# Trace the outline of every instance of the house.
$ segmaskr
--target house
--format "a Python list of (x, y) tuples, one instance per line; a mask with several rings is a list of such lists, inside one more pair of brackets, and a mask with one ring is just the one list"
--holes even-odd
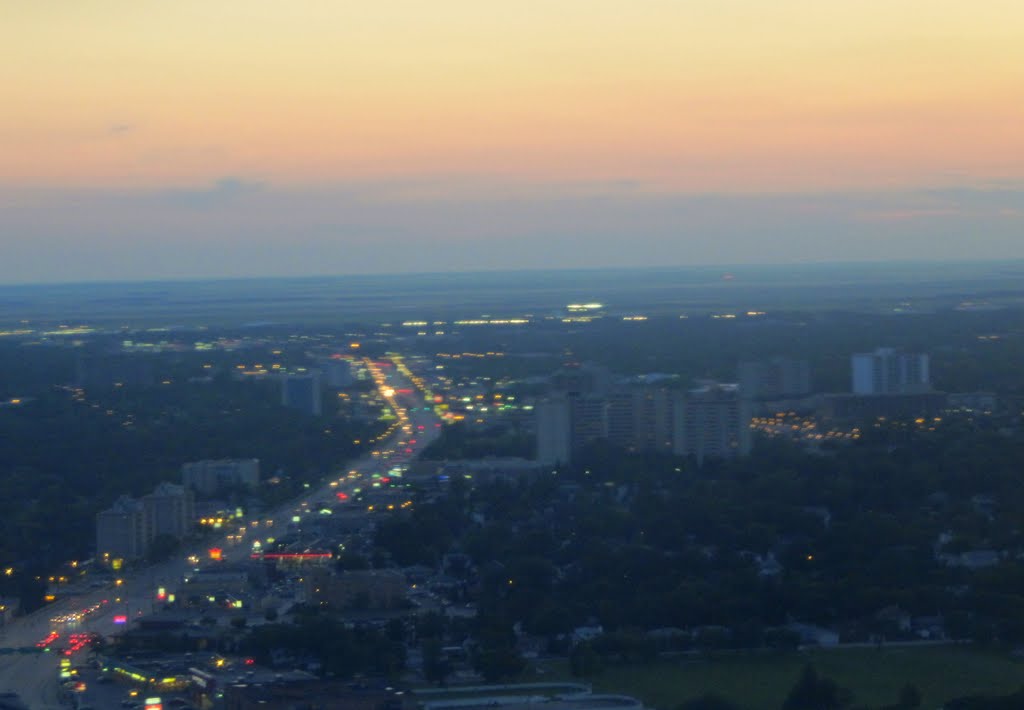
[(801, 645), (814, 645), (824, 647), (833, 647), (838, 645), (839, 641), (839, 633), (824, 627), (798, 622), (792, 622), (785, 626), (786, 629), (795, 633), (799, 636)]
[(572, 637), (573, 643), (589, 642), (603, 635), (604, 631), (603, 626), (599, 624), (591, 624), (593, 625), (582, 626), (575, 628), (572, 633)]
[(13, 597), (0, 597), (0, 628), (10, 623), (20, 610), (20, 599)]
[(1001, 560), (1001, 556), (997, 551), (988, 549), (966, 551), (958, 554), (943, 554), (939, 556), (940, 561), (949, 567), (960, 567), (972, 570), (981, 569), (997, 565)]

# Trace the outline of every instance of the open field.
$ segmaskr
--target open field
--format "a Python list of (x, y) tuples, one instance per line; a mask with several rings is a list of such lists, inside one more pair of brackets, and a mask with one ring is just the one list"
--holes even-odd
[[(830, 677), (854, 693), (853, 707), (875, 708), (894, 703), (901, 686), (912, 682), (922, 691), (922, 709), (938, 708), (947, 700), (964, 695), (1009, 693), (1024, 685), (1024, 662), (1013, 660), (1007, 654), (980, 650), (964, 646), (932, 646), (916, 648), (847, 649), (812, 651), (782, 655), (768, 654), (747, 654), (660, 662), (649, 667), (631, 666), (610, 667), (592, 680), (595, 691), (626, 693), (642, 699), (648, 707), (670, 710), (688, 699), (711, 693), (730, 699), (746, 710), (777, 710), (805, 664), (810, 662), (821, 675)], [(545, 679), (555, 676), (565, 677), (567, 667), (563, 664), (550, 667)]]

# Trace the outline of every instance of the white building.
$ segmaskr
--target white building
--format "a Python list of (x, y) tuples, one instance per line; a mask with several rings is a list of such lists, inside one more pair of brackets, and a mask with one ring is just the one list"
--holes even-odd
[(880, 348), (871, 353), (859, 353), (851, 356), (852, 381), (852, 393), (863, 395), (908, 394), (924, 393), (930, 391), (929, 355), (919, 353), (902, 353), (892, 348)]
[(569, 398), (563, 395), (539, 401), (535, 408), (537, 427), (537, 460), (539, 464), (551, 465), (570, 463), (572, 451), (572, 428), (571, 405)]
[(111, 558), (136, 559), (145, 555), (148, 542), (145, 510), (141, 502), (128, 496), (120, 496), (110, 508), (97, 514), (96, 525), (97, 559), (101, 559), (105, 556)]
[(668, 388), (637, 383), (615, 387), (608, 395), (606, 435), (610, 442), (628, 451), (658, 451), (671, 452), (673, 448), (676, 392)]
[(110, 508), (96, 515), (96, 545), (97, 559), (111, 560), (116, 559), (132, 560), (144, 557), (155, 537), (159, 535), (169, 535), (180, 540), (189, 533), (195, 521), (194, 506), (192, 492), (184, 487), (168, 483), (160, 483), (153, 492), (137, 500), (125, 495), (118, 498)]
[(748, 454), (751, 448), (750, 413), (749, 401), (741, 397), (740, 388), (735, 384), (710, 383), (684, 394), (675, 408), (674, 454), (685, 456), (694, 456), (700, 465), (707, 457), (718, 458), (730, 458)]
[(195, 520), (193, 492), (183, 486), (163, 482), (156, 487), (153, 492), (142, 497), (141, 501), (145, 511), (147, 535), (147, 543), (159, 535), (169, 535), (178, 539), (184, 538), (190, 531)]

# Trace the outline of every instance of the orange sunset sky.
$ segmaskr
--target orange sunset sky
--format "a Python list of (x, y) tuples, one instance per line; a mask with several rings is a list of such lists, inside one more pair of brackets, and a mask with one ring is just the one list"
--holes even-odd
[[(1009, 236), (1020, 231), (1020, 189), (1024, 182), (1024, 4), (1018, 1), (804, 0), (560, 0), (505, 2), (470, 0), (347, 2), (338, 1), (186, 0), (166, 2), (1, 2), (0, 239), (14, 242), (28, 232), (39, 249), (19, 245), (20, 274), (40, 272), (48, 256), (84, 241), (113, 249), (163, 249), (166, 237), (229, 251), (254, 210), (277, 228), (322, 257), (333, 245), (435, 238), (438, 245), (475, 239), (482, 258), (457, 268), (494, 268), (486, 257), (487, 240), (525, 236), (610, 239), (626, 228), (699, 247), (702, 225), (736, 237), (732, 251), (697, 250), (699, 261), (727, 261), (752, 246), (750, 227), (686, 211), (687, 199), (708, 194), (751, 208), (832, 215), (813, 223), (799, 216), (793, 230), (824, 229), (832, 218), (864, 230), (943, 213), (982, 215), (998, 238), (982, 256), (1024, 256)], [(623, 225), (612, 235), (601, 231), (610, 218), (578, 213), (595, 194)], [(463, 225), (469, 202), (490, 226), (475, 233)], [(360, 269), (404, 271), (415, 264), (370, 260)], [(337, 190), (361, 208), (332, 212)], [(82, 278), (118, 276), (116, 268), (81, 273)], [(668, 261), (684, 263), (689, 248), (670, 252)], [(256, 260), (241, 272), (270, 273)], [(194, 196), (212, 196), (197, 216)], [(169, 275), (201, 274), (182, 265)]]

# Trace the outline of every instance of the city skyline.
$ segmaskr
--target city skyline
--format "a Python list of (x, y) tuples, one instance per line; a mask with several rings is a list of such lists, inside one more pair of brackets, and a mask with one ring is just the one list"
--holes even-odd
[(314, 1), (288, 8), (272, 3), (179, 3), (154, 9), (101, 0), (68, 6), (28, 5), (9, 9), (2, 34), (15, 59), (0, 70), (8, 98), (0, 124), (0, 239), (5, 252), (0, 283), (343, 273), (908, 259), (1024, 258), (1024, 104), (1023, 9), (1011, 3), (871, 2), (839, 7), (800, 0), (689, 4), (558, 1), (542, 6), (396, 2), (369, 8)]

